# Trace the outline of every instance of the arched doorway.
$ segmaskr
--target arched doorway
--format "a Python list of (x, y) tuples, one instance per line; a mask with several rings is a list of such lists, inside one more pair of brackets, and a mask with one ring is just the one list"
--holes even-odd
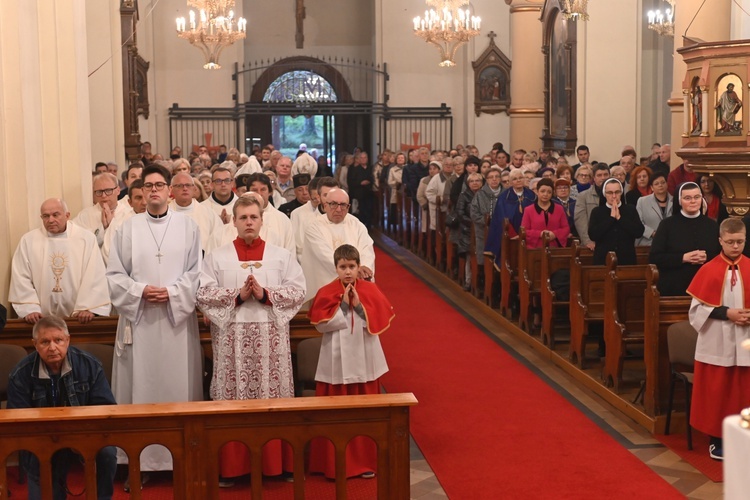
[[(325, 61), (309, 57), (290, 57), (278, 61), (263, 68), (256, 67), (242, 72), (252, 83), (249, 89), (249, 98), (246, 104), (246, 136), (249, 140), (249, 146), (271, 143), (286, 154), (294, 157), (300, 144), (304, 142), (309, 150), (314, 147), (320, 155), (326, 156), (331, 167), (336, 162), (336, 151), (350, 150), (356, 146), (368, 148), (371, 143), (372, 115), (371, 82), (374, 77), (371, 68), (351, 70), (352, 65), (343, 62)], [(369, 88), (364, 95), (357, 87), (365, 85)], [(353, 82), (354, 88), (350, 88), (349, 82)], [(346, 78), (339, 68), (346, 73)]]

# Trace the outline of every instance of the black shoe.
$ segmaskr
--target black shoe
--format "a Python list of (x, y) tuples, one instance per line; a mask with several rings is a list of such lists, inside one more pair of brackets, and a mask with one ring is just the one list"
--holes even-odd
[(711, 444), (710, 443), (709, 450), (709, 454), (710, 458), (715, 459), (713, 460), (723, 461), (723, 449), (721, 445)]

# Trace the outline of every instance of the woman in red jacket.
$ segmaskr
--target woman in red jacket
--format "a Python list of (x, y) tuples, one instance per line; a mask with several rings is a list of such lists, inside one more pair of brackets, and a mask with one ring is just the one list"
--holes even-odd
[(537, 183), (537, 200), (531, 205), (527, 206), (524, 210), (521, 226), (525, 229), (527, 248), (538, 248), (542, 246), (542, 236), (546, 233), (552, 235), (551, 246), (558, 247), (566, 247), (570, 230), (565, 212), (561, 206), (551, 202), (554, 191), (554, 185), (552, 180), (543, 178)]

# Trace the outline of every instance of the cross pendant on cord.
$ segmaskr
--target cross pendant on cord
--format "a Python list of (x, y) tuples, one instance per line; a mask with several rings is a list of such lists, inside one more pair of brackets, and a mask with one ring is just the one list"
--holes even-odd
[(159, 250), (156, 256), (158, 258), (158, 262), (160, 265), (161, 261), (161, 257), (165, 256)]

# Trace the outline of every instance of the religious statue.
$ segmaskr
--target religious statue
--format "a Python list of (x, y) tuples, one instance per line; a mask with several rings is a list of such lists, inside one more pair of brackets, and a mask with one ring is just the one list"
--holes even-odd
[(719, 120), (720, 128), (717, 132), (729, 133), (739, 131), (735, 120), (735, 116), (741, 108), (742, 103), (735, 91), (733, 83), (728, 83), (726, 92), (723, 92), (716, 105), (717, 113)]
[(700, 135), (702, 128), (702, 95), (700, 87), (696, 84), (693, 89), (692, 102), (693, 106), (692, 111), (692, 128), (691, 135)]

